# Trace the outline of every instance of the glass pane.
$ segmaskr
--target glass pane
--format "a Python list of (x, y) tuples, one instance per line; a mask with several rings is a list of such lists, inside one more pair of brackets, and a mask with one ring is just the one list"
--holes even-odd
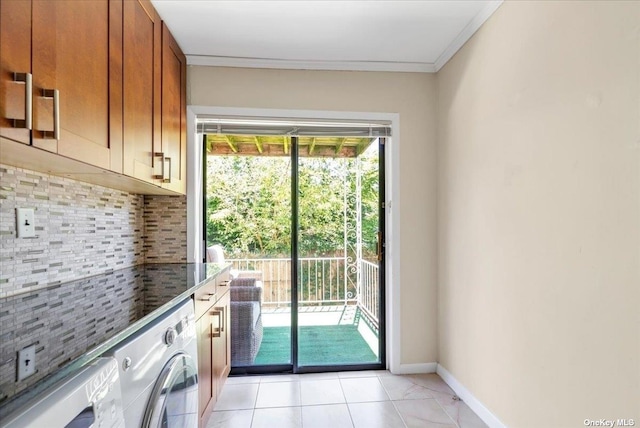
[(163, 409), (157, 426), (167, 428), (196, 427), (198, 420), (198, 394), (197, 371), (191, 359), (181, 356), (178, 365), (163, 390), (166, 395)]
[(298, 196), (299, 218), (298, 242), (299, 250), (298, 280), (298, 366), (309, 366), (367, 364), (379, 363), (378, 326), (378, 264), (376, 254), (379, 217), (379, 192), (378, 145), (376, 139), (361, 153), (353, 157), (301, 157), (299, 161), (299, 192)]
[(230, 155), (220, 156), (207, 155), (206, 246), (220, 245), (227, 263), (232, 263), (231, 300), (230, 308), (231, 324), (231, 367), (291, 364), (291, 192), (291, 164), (289, 156), (281, 152), (279, 156), (257, 155), (236, 156), (230, 150)]

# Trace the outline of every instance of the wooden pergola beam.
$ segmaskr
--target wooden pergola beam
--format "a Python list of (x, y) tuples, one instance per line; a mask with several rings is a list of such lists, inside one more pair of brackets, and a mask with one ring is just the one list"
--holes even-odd
[(214, 151), (214, 142), (211, 135), (207, 135), (206, 138), (206, 153), (213, 153)]
[(237, 153), (238, 151), (238, 147), (233, 137), (228, 135), (225, 135), (225, 139), (226, 139), (229, 146), (234, 153)]
[(355, 149), (355, 155), (356, 157), (362, 154), (366, 149), (369, 146), (370, 140), (369, 138), (362, 138), (358, 144)]
[(308, 150), (308, 155), (312, 155), (315, 149), (316, 145), (316, 138), (312, 136)]
[(341, 138), (336, 146), (336, 155), (340, 154), (341, 151), (347, 139), (348, 138)]
[(259, 153), (262, 154), (263, 152), (263, 144), (261, 138), (258, 136), (254, 136), (256, 147)]
[(288, 154), (289, 144), (289, 138), (288, 136), (284, 136), (283, 139), (283, 149), (285, 154)]

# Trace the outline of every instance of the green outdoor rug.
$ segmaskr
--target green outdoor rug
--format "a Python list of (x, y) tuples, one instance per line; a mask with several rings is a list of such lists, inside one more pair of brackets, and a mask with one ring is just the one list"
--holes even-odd
[[(371, 363), (378, 362), (378, 359), (358, 331), (357, 326), (353, 325), (334, 325), (330, 326), (300, 326), (299, 343), (299, 366)], [(284, 364), (290, 363), (290, 327), (265, 327), (261, 346), (258, 354), (254, 362), (255, 365)]]

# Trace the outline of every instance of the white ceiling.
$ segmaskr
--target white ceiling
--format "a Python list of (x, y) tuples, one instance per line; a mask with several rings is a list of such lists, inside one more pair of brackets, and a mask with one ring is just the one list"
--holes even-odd
[(181, 0), (151, 0), (158, 12), (169, 28), (186, 55), (189, 64), (247, 67), (307, 69), (434, 72), (441, 68), (500, 5), (502, 0), (406, 0), (384, 1), (358, 0), (259, 0), (255, 1)]

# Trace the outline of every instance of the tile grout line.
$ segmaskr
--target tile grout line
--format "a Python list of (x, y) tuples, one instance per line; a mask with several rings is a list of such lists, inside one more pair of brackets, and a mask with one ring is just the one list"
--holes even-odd
[(254, 424), (257, 402), (260, 390), (261, 382), (261, 378), (259, 383), (258, 381), (258, 388), (256, 389), (256, 393), (254, 401), (254, 405), (252, 411), (252, 415), (251, 419), (250, 428), (252, 428)]
[(400, 418), (405, 428), (408, 428), (407, 421), (406, 423), (405, 419), (402, 414), (397, 407), (396, 403), (395, 402), (391, 397), (390, 393), (389, 392), (382, 381), (380, 380), (380, 376), (377, 376), (378, 380), (380, 383), (383, 389), (389, 398), (390, 402), (391, 401), (392, 405)]
[(434, 399), (435, 401), (442, 410), (449, 418), (449, 419), (453, 421), (453, 423), (456, 427), (461, 428), (457, 421), (453, 419), (453, 418), (440, 403), (434, 396)]
[(340, 378), (338, 376), (338, 380), (343, 397), (345, 401), (345, 404), (347, 408), (347, 412), (348, 412), (352, 427), (356, 428), (355, 427), (355, 422), (348, 402), (347, 401), (343, 386)]

